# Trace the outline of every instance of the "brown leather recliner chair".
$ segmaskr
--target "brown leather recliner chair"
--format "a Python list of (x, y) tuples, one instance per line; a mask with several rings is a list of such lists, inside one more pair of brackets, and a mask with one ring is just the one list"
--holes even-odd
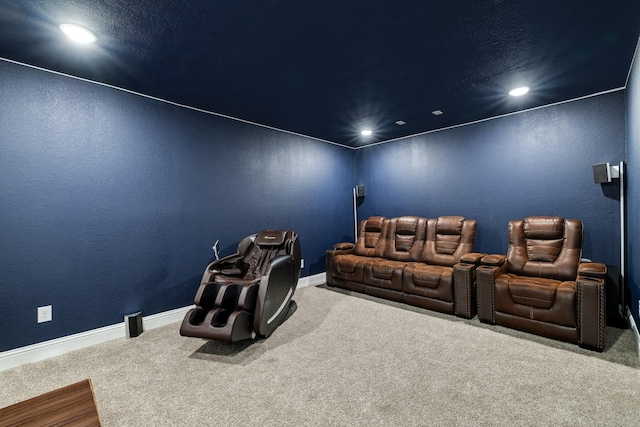
[(180, 335), (235, 342), (260, 336), (267, 337), (296, 310), (296, 303), (292, 299), (300, 275), (301, 252), (297, 234), (291, 231), (279, 230), (264, 230), (257, 234), (246, 237), (240, 242), (236, 253), (213, 262), (206, 268), (194, 300), (196, 307), (186, 314), (180, 329)]
[(364, 265), (371, 260), (381, 260), (383, 256), (385, 247), (385, 238), (389, 221), (384, 216), (375, 216), (360, 222), (358, 238), (355, 244), (346, 242), (335, 245), (335, 251), (327, 251), (327, 268), (326, 272), (327, 284), (331, 286), (337, 286), (359, 292), (364, 292)]
[(436, 219), (429, 219), (426, 228), (426, 238), (422, 252), (419, 259), (421, 262), (408, 264), (403, 276), (404, 301), (413, 305), (446, 313), (454, 313), (460, 317), (470, 318), (475, 315), (475, 268), (483, 254), (472, 253), (477, 225), (477, 221), (458, 216), (443, 216)]
[(403, 302), (403, 272), (409, 263), (418, 261), (425, 242), (426, 227), (427, 219), (414, 216), (404, 216), (388, 220), (383, 238), (384, 248), (381, 258), (374, 258), (364, 264), (364, 292), (371, 295), (397, 301)]
[(482, 258), (481, 266), (477, 268), (477, 291), (478, 317), (480, 321), (504, 326), (555, 339), (576, 343), (584, 347), (600, 351), (604, 350), (606, 329), (606, 304), (605, 279), (607, 270), (604, 264), (592, 262), (581, 263), (583, 225), (582, 221), (553, 217), (536, 216), (509, 222), (509, 243), (507, 255), (487, 255)]

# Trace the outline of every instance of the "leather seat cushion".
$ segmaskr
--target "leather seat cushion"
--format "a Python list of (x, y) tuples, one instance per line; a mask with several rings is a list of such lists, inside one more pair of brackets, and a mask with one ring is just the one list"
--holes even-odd
[(401, 262), (397, 262), (385, 260), (384, 261), (380, 261), (370, 264), (371, 276), (375, 278), (387, 280), (391, 280), (395, 269), (403, 269), (405, 263)]
[(509, 274), (505, 274), (496, 277), (494, 294), (496, 312), (504, 313), (519, 317), (541, 321), (563, 326), (575, 328), (577, 316), (576, 289), (576, 283), (571, 281), (558, 281), (547, 279)]
[(402, 281), (403, 271), (406, 263), (401, 261), (395, 261), (379, 258), (375, 258), (365, 262), (363, 275), (365, 285), (398, 291), (402, 291)]
[(363, 265), (367, 258), (355, 255), (347, 254), (345, 255), (339, 255), (335, 257), (335, 264), (339, 272), (346, 273), (353, 273), (359, 265)]
[(364, 264), (373, 260), (379, 260), (375, 258), (350, 254), (342, 254), (336, 256), (334, 260), (334, 268), (332, 273), (334, 277), (341, 279), (348, 280), (360, 283), (364, 282)]
[(410, 271), (410, 276), (412, 281), (415, 285), (420, 287), (437, 288), (442, 280), (443, 274), (446, 276), (450, 276), (452, 272), (452, 269), (447, 267), (426, 265), (424, 266), (417, 266)]
[(403, 291), (408, 294), (418, 295), (443, 301), (453, 302), (453, 268), (451, 267), (436, 265), (430, 265), (419, 263), (409, 263), (405, 269), (403, 277)]
[(557, 287), (561, 282), (557, 280), (536, 277), (518, 276), (511, 276), (508, 285), (513, 300), (517, 303), (535, 307), (549, 309), (553, 304), (555, 300)]

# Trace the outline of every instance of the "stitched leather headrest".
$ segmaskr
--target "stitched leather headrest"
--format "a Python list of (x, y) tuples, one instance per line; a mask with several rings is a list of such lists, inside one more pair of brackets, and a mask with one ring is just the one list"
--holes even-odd
[(397, 218), (396, 223), (396, 229), (395, 233), (399, 235), (415, 235), (419, 218), (414, 216), (406, 216)]
[(440, 216), (437, 221), (436, 230), (437, 234), (454, 235), (461, 235), (463, 225), (465, 218), (461, 216)]
[(564, 220), (560, 217), (551, 217), (538, 216), (534, 217), (526, 217), (524, 223), (524, 234), (526, 239), (547, 240), (553, 240), (562, 239), (564, 234)]
[(365, 227), (365, 231), (381, 231), (384, 221), (387, 218), (380, 216), (375, 216), (368, 219), (367, 219)]
[(281, 245), (285, 242), (287, 231), (285, 230), (263, 230), (256, 236), (255, 243), (260, 246), (277, 246)]

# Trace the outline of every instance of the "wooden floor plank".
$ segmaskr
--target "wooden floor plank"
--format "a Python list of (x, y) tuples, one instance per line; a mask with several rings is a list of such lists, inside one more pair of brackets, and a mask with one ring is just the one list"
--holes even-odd
[(91, 381), (87, 379), (4, 408), (0, 409), (0, 426), (13, 427), (64, 426), (75, 427), (97, 427), (101, 426), (93, 391)]

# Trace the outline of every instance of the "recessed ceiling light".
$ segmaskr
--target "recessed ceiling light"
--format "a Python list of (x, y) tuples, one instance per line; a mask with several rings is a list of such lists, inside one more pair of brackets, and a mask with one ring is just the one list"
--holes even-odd
[(372, 133), (372, 131), (368, 129), (361, 131), (361, 135), (366, 136), (370, 136)]
[(65, 23), (60, 25), (59, 27), (62, 32), (73, 41), (78, 43), (85, 44), (91, 43), (96, 41), (96, 36), (92, 32), (85, 28), (74, 24), (69, 24)]
[(432, 114), (436, 116), (442, 115), (444, 113), (440, 110), (435, 110), (431, 112), (433, 113)]
[(523, 87), (518, 87), (513, 89), (509, 91), (509, 95), (515, 97), (524, 95), (529, 92), (530, 88), (527, 86), (521, 86)]
[(406, 123), (406, 122), (402, 120), (399, 120), (395, 122), (398, 125), (405, 125)]

